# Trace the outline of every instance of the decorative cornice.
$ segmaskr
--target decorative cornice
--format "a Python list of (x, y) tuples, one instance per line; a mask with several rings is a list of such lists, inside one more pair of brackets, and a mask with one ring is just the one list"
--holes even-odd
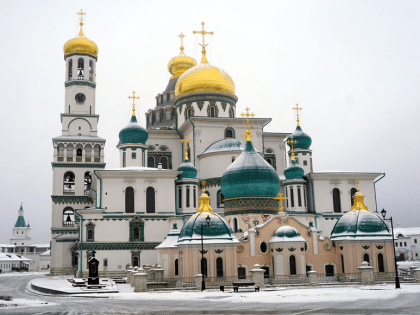
[(64, 56), (64, 60), (66, 60), (68, 58), (76, 55), (77, 56), (87, 56), (91, 57), (97, 61), (97, 56), (92, 55), (90, 54), (84, 53), (80, 53), (74, 52), (76, 53), (72, 53)]
[(81, 196), (62, 196), (52, 195), (51, 197), (53, 202), (56, 204), (91, 204), (93, 203), (92, 199), (88, 196), (85, 195)]
[(229, 105), (234, 106), (235, 106), (238, 99), (236, 96), (224, 93), (204, 92), (199, 92), (197, 93), (193, 93), (177, 97), (174, 101), (175, 106), (178, 107), (188, 102), (209, 101), (217, 101), (229, 103)]
[(277, 215), (279, 212), (279, 210), (270, 210), (258, 209), (255, 209), (251, 210), (234, 210), (226, 211), (225, 209), (224, 215), (226, 216), (230, 215), (247, 214), (270, 214)]
[(78, 227), (75, 228), (71, 230), (69, 228), (65, 229), (61, 228), (51, 228), (51, 233), (54, 234), (77, 234), (79, 231)]
[(104, 169), (106, 165), (106, 163), (68, 163), (52, 162), (52, 167), (56, 167), (75, 168), (99, 168)]
[(82, 85), (87, 86), (92, 88), (96, 88), (96, 84), (91, 82), (85, 81), (68, 81), (70, 82), (65, 82), (65, 87), (69, 87), (74, 85), (78, 85), (78, 86)]
[[(96, 243), (83, 243), (83, 250), (154, 250), (156, 246), (157, 246), (161, 243), (155, 242), (140, 242), (118, 243), (100, 243), (94, 242)], [(80, 245), (79, 243), (78, 250), (80, 250)]]

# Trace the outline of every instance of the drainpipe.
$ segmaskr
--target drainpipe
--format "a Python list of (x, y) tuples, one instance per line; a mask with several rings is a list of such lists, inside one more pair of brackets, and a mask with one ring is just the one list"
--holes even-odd
[(287, 143), (286, 145), (287, 140), (284, 140), (284, 149), (285, 165), (285, 170), (287, 167)]
[[(99, 197), (100, 203), (99, 208), (102, 209), (102, 181), (100, 177), (96, 174), (96, 171), (94, 171), (94, 175), (99, 179), (100, 183), (100, 193)], [(97, 202), (96, 204), (96, 209), (97, 207)], [(96, 195), (97, 197), (97, 194)]]
[(272, 121), (272, 118), (269, 118), (269, 121), (262, 126), (262, 136), (263, 152), (264, 155), (265, 151), (265, 147), (264, 138), (264, 134), (263, 130), (266, 125)]
[(190, 121), (193, 127), (193, 149), (194, 163), (194, 167), (196, 163), (195, 164), (196, 160), (195, 149), (195, 127), (191, 119), (191, 117), (188, 117), (188, 118)]
[(376, 190), (376, 182), (377, 182), (385, 177), (385, 173), (383, 173), (382, 177), (381, 177), (378, 179), (374, 181), (374, 190), (375, 198), (376, 212), (378, 213), (377, 205)]
[(174, 183), (175, 190), (174, 188), (175, 192), (175, 213), (178, 214), (177, 209), (177, 192), (176, 181), (177, 181), (175, 178)]
[[(77, 209), (75, 209), (75, 215), (76, 215), (80, 216), (81, 220), (80, 227), (80, 262), (80, 278), (84, 278), (82, 276), (82, 261), (83, 255), (82, 257), (83, 245), (83, 216), (77, 213)], [(78, 269), (75, 270), (75, 274), (76, 276), (76, 272)]]
[[(181, 164), (184, 160), (183, 151), (183, 142), (180, 141), (181, 147)], [(179, 132), (177, 128), (176, 131), (180, 137), (180, 139), (183, 139), (181, 134)]]
[(312, 213), (316, 213), (315, 204), (314, 189), (314, 187), (313, 182), (311, 177), (311, 173), (308, 173), (309, 178), (311, 183), (311, 187), (312, 201), (312, 207), (313, 205)]

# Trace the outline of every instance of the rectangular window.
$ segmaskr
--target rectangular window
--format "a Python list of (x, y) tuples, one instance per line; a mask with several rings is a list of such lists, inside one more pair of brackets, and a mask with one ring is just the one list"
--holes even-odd
[(418, 257), (418, 253), (415, 253), (415, 256)]
[(188, 185), (186, 188), (186, 207), (189, 208), (190, 206), (190, 188)]
[(178, 208), (181, 209), (182, 207), (182, 188), (179, 188), (178, 191)]
[(400, 247), (402, 247), (403, 246), (401, 241), (400, 243)]
[(417, 244), (417, 239), (414, 239), (414, 243)]
[(126, 167), (126, 152), (123, 152), (123, 167)]
[(395, 242), (395, 247), (398, 247), (398, 242)]
[(196, 189), (194, 186), (193, 193), (194, 207), (195, 209), (196, 207)]
[(132, 152), (132, 159), (136, 159), (136, 152)]
[(301, 207), (302, 207), (301, 192), (301, 187), (299, 186), (297, 187), (298, 201), (298, 206)]
[(407, 246), (407, 242), (404, 242), (404, 246)]
[(305, 209), (307, 207), (306, 198), (306, 188), (304, 185), (303, 190), (304, 205)]
[(291, 206), (293, 208), (294, 206), (294, 192), (292, 186), (290, 189)]
[(307, 160), (304, 160), (303, 163), (304, 166), (307, 166)]
[(288, 194), (288, 190), (289, 189), (285, 188), (286, 202), (286, 207), (288, 208), (289, 207)]

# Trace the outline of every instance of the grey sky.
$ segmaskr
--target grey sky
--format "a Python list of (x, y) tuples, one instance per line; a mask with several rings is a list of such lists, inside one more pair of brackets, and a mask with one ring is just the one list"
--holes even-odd
[(295, 116), (292, 107), (297, 103), (303, 107), (301, 121), (302, 129), (311, 136), (315, 171), (334, 170), (385, 172), (387, 176), (376, 184), (378, 209), (386, 208), (400, 226), (420, 226), (418, 199), (420, 170), (418, 159), (420, 154), (417, 124), (420, 115), (420, 3), (416, 1), (124, 1), (0, 1), (0, 57), (2, 61), (0, 81), (1, 103), (0, 123), (2, 148), (0, 155), (2, 170), (0, 186), (1, 213), (0, 228), (0, 243), (8, 243), (20, 203), (24, 202), (25, 218), (31, 222), (34, 243), (49, 242), (51, 220), (52, 138), (61, 134), (60, 114), (64, 108), (64, 73), (63, 44), (78, 33), (78, 12), (82, 8), (86, 13), (84, 34), (98, 45), (96, 108), (99, 115), (99, 136), (107, 139), (105, 157), (108, 167), (118, 167), (118, 131), (128, 123), (130, 112), (128, 96), (134, 89), (141, 97), (138, 107), (141, 124), (145, 125), (144, 112), (155, 105), (155, 96), (164, 90), (170, 76), (167, 70), (167, 62), (179, 52), (180, 41), (177, 36), (181, 31), (187, 36), (184, 40), (185, 52), (199, 60), (200, 48), (192, 31), (200, 29), (202, 20), (206, 23), (206, 30), (213, 31), (208, 58), (211, 63), (223, 68), (234, 80), (238, 98), (237, 113), (249, 106), (256, 116), (274, 118), (264, 131), (294, 132)]

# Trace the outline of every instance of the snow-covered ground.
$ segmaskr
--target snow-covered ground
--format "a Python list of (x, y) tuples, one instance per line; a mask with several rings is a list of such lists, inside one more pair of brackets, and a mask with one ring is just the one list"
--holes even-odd
[(48, 271), (44, 271), (42, 272), (16, 272), (2, 273), (0, 274), (0, 278), (4, 277), (8, 277), (25, 276), (37, 275), (41, 276), (46, 275), (50, 272)]
[(8, 308), (15, 308), (30, 307), (34, 307), (52, 305), (56, 305), (56, 303), (43, 301), (38, 300), (22, 299), (16, 299), (12, 301), (8, 301), (0, 300), (0, 312), (1, 314), (1, 309)]

